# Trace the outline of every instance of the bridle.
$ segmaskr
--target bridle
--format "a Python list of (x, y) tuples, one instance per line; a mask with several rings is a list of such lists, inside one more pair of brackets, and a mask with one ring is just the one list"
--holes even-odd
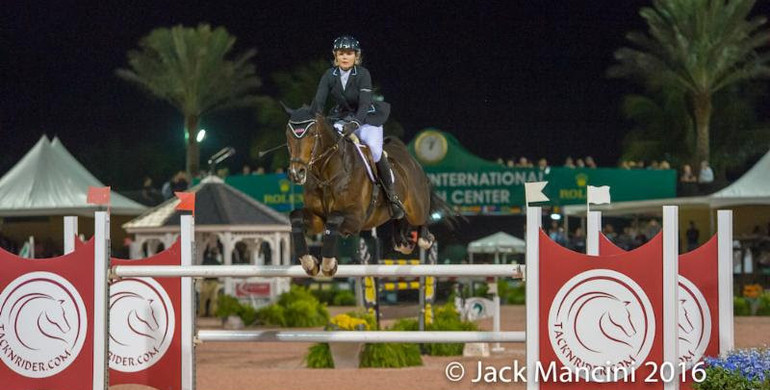
[[(321, 182), (320, 178), (313, 172), (313, 166), (320, 161), (323, 161), (321, 169), (325, 166), (330, 156), (339, 149), (339, 143), (336, 143), (331, 147), (325, 150), (316, 156), (321, 137), (320, 131), (313, 131), (311, 136), (314, 138), (309, 160), (306, 162), (298, 157), (293, 157), (290, 145), (287, 143), (289, 149), (290, 163), (296, 163), (304, 167), (307, 173), (314, 176), (317, 181)], [(301, 139), (305, 137), (317, 123), (315, 119), (303, 121), (289, 121), (288, 127), (296, 139)]]

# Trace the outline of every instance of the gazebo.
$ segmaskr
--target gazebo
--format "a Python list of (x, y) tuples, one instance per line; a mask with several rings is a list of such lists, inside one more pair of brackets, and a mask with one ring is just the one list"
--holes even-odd
[[(255, 265), (290, 265), (290, 223), (287, 217), (230, 186), (217, 177), (209, 176), (188, 191), (196, 193), (195, 229), (196, 255), (194, 261), (198, 264), (202, 263), (204, 252), (208, 246), (221, 244), (224, 265), (233, 265), (234, 253), (239, 242), (244, 243), (250, 256), (240, 262)], [(172, 198), (123, 225), (124, 230), (136, 237), (131, 247), (131, 258), (153, 255), (160, 243), (165, 248), (170, 247), (177, 238), (180, 228), (180, 213), (175, 209), (179, 202), (178, 198)], [(247, 299), (250, 292), (260, 291), (265, 295), (265, 283), (269, 283), (269, 295), (273, 297), (288, 290), (289, 279), (264, 280), (248, 279), (246, 288), (242, 281), (237, 285), (229, 277), (225, 282), (225, 293)], [(269, 247), (270, 258), (266, 260), (262, 249), (264, 244)], [(146, 253), (142, 253), (146, 246)]]
[(526, 245), (525, 241), (516, 237), (501, 231), (472, 242), (468, 244), (467, 251), (469, 255), (469, 263), (473, 264), (473, 254), (494, 254), (495, 258), (495, 264), (499, 264), (501, 260), (500, 255), (503, 255), (502, 260), (505, 260), (505, 255), (512, 254), (518, 254), (525, 253), (526, 249)]

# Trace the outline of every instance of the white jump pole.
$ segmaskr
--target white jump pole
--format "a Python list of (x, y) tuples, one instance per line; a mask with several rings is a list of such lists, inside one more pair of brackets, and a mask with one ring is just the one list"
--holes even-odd
[(78, 232), (78, 216), (65, 216), (64, 219), (63, 246), (64, 250), (64, 254), (68, 254), (73, 252), (75, 248), (75, 242)]
[[(424, 276), (447, 277), (476, 277), (491, 276), (520, 278), (522, 274), (521, 267), (515, 264), (496, 265), (482, 264), (453, 264), (451, 265), (340, 265), (334, 277), (339, 278), (371, 276), (376, 277), (417, 277)], [(131, 266), (116, 266), (112, 268), (114, 276), (119, 277), (254, 277), (279, 277), (306, 278), (310, 277), (301, 266), (238, 266), (204, 266), (200, 265), (192, 266)]]
[[(193, 286), (193, 280), (189, 277), (185, 278), (181, 278), (181, 337), (182, 343), (181, 347), (182, 353), (181, 357), (182, 381), (182, 390), (194, 390), (195, 386), (195, 360), (193, 340), (195, 321)], [(192, 215), (182, 215), (180, 223), (181, 237), (181, 266), (192, 266), (194, 255), (194, 219)]]
[(599, 233), (601, 230), (601, 211), (589, 211), (587, 218), (586, 241), (586, 255), (599, 256)]
[(539, 241), (539, 235), (542, 219), (542, 212), (540, 207), (532, 207), (528, 206), (526, 218), (526, 312), (526, 344), (527, 390), (539, 390), (539, 384), (536, 380), (537, 363), (540, 357), (539, 350)]
[[(663, 314), (663, 362), (670, 364), (675, 374), (678, 370), (678, 311), (679, 307), (678, 290), (678, 271), (679, 241), (678, 206), (663, 206)], [(670, 390), (679, 389), (679, 380), (664, 383), (664, 390)], [(664, 373), (661, 365), (661, 375), (667, 375), (672, 373)]]
[(424, 331), (420, 332), (410, 331), (358, 331), (354, 332), (344, 331), (241, 331), (216, 330), (199, 330), (198, 339), (203, 342), (311, 342), (326, 343), (331, 342), (354, 343), (473, 343), (496, 342), (526, 342), (525, 332), (518, 331), (502, 332), (433, 331)]
[(719, 313), (719, 352), (722, 356), (734, 348), (734, 329), (733, 294), (733, 214), (731, 210), (718, 210), (718, 286), (719, 297), (718, 301)]
[(93, 344), (94, 349), (93, 376), (93, 390), (105, 390), (109, 387), (108, 378), (108, 357), (107, 353), (109, 328), (108, 303), (108, 276), (110, 252), (110, 232), (109, 225), (110, 221), (109, 214), (104, 211), (96, 211), (95, 216), (95, 241), (94, 260), (95, 264), (94, 281), (94, 326), (93, 333), (94, 337)]

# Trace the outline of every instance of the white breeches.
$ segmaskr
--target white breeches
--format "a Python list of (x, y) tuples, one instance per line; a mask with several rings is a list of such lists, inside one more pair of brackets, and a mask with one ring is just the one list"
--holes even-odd
[[(383, 126), (374, 126), (367, 124), (363, 124), (353, 133), (369, 148), (375, 162), (379, 162), (383, 152)], [(340, 132), (345, 122), (339, 121), (334, 124), (334, 127)]]

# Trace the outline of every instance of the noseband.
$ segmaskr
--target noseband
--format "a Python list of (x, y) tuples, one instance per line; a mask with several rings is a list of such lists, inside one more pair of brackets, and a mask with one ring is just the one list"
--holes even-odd
[[(312, 172), (313, 165), (318, 162), (327, 158), (339, 148), (339, 144), (338, 143), (322, 152), (320, 155), (316, 156), (316, 154), (320, 140), (321, 135), (319, 131), (314, 131), (312, 135), (314, 141), (309, 161), (305, 162), (300, 158), (292, 156), (291, 149), (289, 150), (290, 158), (290, 163), (296, 163), (306, 168), (307, 172), (315, 176)], [(311, 133), (311, 128), (317, 124), (315, 119), (297, 122), (293, 121), (289, 121), (288, 127), (296, 139), (302, 139), (309, 133)]]

